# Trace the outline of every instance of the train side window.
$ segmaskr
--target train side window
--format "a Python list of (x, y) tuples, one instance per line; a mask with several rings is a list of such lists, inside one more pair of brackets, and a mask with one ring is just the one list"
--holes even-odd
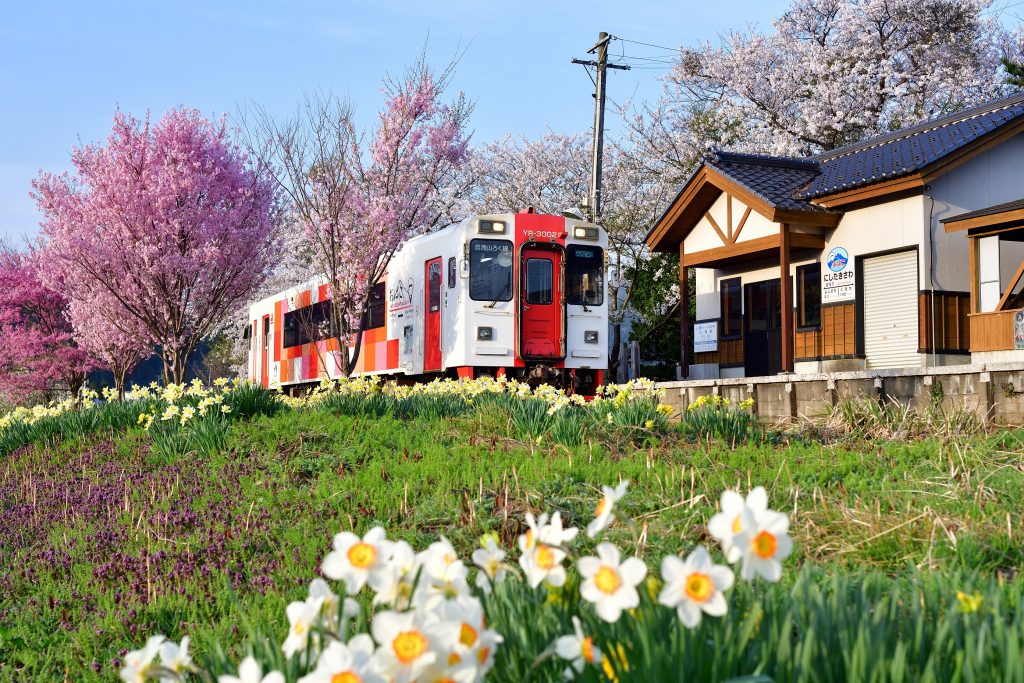
[(451, 289), (455, 288), (456, 282), (456, 258), (451, 256), (448, 260), (448, 272), (447, 276), (448, 280), (448, 288)]
[(552, 304), (552, 278), (553, 274), (552, 263), (549, 259), (529, 258), (526, 263), (525, 285), (526, 289), (526, 304)]
[(477, 301), (510, 301), (513, 295), (512, 278), (512, 267), (513, 263), (512, 242), (507, 240), (481, 239), (473, 239), (470, 243), (470, 298)]
[(595, 246), (569, 245), (566, 254), (566, 275), (567, 291), (566, 300), (568, 304), (601, 306), (604, 302), (604, 253), (602, 249)]
[(440, 263), (432, 263), (429, 265), (428, 288), (428, 307), (430, 312), (435, 312), (440, 310), (440, 295), (442, 283)]
[(283, 322), (283, 347), (288, 348), (326, 339), (330, 337), (330, 324), (331, 312), (329, 299), (294, 310), (285, 314)]
[(381, 327), (385, 325), (385, 283), (381, 282), (376, 284), (371, 290), (368, 303), (366, 319), (364, 329), (372, 329)]

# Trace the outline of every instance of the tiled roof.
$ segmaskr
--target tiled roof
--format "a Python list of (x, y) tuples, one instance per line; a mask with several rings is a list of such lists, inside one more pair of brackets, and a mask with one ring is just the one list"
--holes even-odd
[(859, 143), (827, 152), (810, 158), (819, 163), (820, 174), (797, 194), (801, 198), (809, 199), (891, 179), (918, 171), (1024, 114), (1024, 92), (929, 121), (889, 134), (868, 139)]
[(1017, 200), (974, 211), (964, 213), (950, 217), (941, 219), (940, 222), (945, 223), (953, 222), (975, 218), (1024, 209), (1024, 199)]
[(823, 212), (827, 210), (798, 197), (796, 193), (819, 175), (818, 163), (811, 160), (726, 152), (712, 148), (710, 155), (705, 159), (705, 163), (769, 204), (777, 208), (790, 210)]

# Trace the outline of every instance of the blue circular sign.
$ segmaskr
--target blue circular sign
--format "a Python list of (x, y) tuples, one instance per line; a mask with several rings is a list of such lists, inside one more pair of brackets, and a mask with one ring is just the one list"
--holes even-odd
[(847, 250), (841, 247), (834, 247), (828, 254), (826, 264), (830, 271), (835, 272), (840, 272), (845, 269), (849, 261), (849, 256)]

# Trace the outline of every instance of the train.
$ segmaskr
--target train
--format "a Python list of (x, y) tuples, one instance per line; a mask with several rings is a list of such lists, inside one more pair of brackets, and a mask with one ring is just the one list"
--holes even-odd
[[(361, 347), (350, 376), (381, 376), (406, 384), (439, 378), (506, 377), (533, 384), (548, 383), (572, 393), (591, 396), (603, 382), (608, 363), (607, 233), (601, 226), (570, 214), (550, 215), (527, 212), (474, 215), (448, 227), (408, 239), (389, 261), (384, 278), (373, 287), (363, 327)], [(341, 376), (338, 340), (331, 336), (328, 278), (318, 277), (250, 305), (248, 377), (256, 383), (292, 392)]]

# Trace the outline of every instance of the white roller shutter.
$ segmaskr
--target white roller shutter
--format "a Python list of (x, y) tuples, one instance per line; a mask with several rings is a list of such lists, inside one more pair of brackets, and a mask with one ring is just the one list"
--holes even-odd
[(908, 251), (889, 255), (867, 258), (863, 261), (864, 331), (864, 345), (867, 369), (887, 368), (919, 367), (921, 362), (918, 350), (918, 292), (917, 251)]

